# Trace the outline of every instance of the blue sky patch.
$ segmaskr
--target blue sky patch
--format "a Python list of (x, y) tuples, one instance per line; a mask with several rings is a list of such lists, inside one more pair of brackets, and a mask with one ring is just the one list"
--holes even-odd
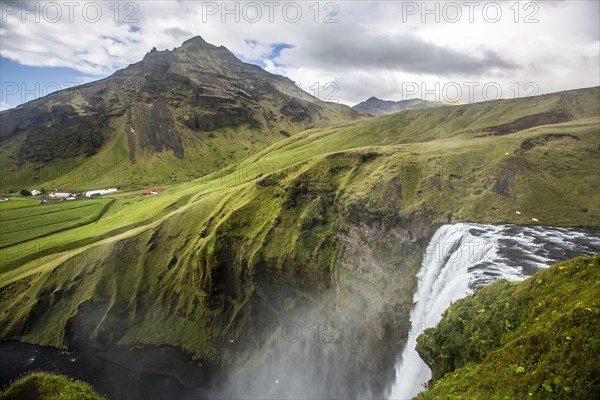
[(0, 80), (0, 102), (8, 104), (11, 108), (16, 106), (57, 91), (103, 78), (103, 76), (90, 76), (82, 73), (74, 69), (65, 67), (39, 67), (25, 66), (17, 62), (4, 57), (0, 57), (0, 69), (2, 72)]
[[(275, 66), (280, 66), (282, 65), (274, 61), (274, 59), (280, 56), (281, 51), (295, 47), (294, 45), (287, 43), (275, 43), (268, 45), (270, 48), (269, 54), (261, 54), (261, 57), (258, 59), (250, 59), (245, 57), (241, 54), (236, 54), (236, 56), (246, 63), (254, 64), (263, 68), (267, 67), (263, 60), (268, 59), (273, 61)], [(245, 43), (251, 47), (255, 47), (261, 45), (261, 43), (255, 40), (251, 39), (246, 39)]]

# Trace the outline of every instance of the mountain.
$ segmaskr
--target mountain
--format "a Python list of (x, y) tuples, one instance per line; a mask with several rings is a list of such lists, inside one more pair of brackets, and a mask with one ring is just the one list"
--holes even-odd
[[(346, 106), (322, 102), (303, 91), (287, 78), (269, 73), (257, 66), (242, 62), (223, 46), (217, 47), (207, 43), (200, 37), (194, 37), (172, 51), (150, 51), (143, 60), (115, 73), (106, 79), (58, 92), (0, 113), (0, 160), (3, 170), (0, 192), (15, 191), (32, 184), (56, 187), (67, 185), (85, 189), (91, 183), (113, 185), (115, 175), (124, 176), (123, 170), (127, 170), (125, 185), (182, 181), (205, 175), (254, 153), (277, 141), (303, 130), (356, 118), (358, 114)], [(92, 180), (89, 172), (94, 171)]]
[(427, 330), (418, 338), (417, 350), (433, 370), (434, 382), (430, 383), (430, 389), (420, 394), (417, 399), (521, 399), (596, 399), (600, 384), (597, 361), (600, 357), (600, 303), (600, 253), (590, 258), (580, 257), (551, 267), (520, 283), (501, 281), (480, 289), (472, 296), (458, 301), (448, 308), (438, 326)]
[[(547, 225), (598, 227), (600, 219), (599, 180), (590, 171), (600, 170), (600, 88), (596, 87), (513, 100), (501, 100), (449, 107), (414, 110), (309, 129), (279, 141), (236, 164), (197, 179), (168, 186), (162, 194), (142, 197), (138, 190), (98, 199), (40, 205), (16, 197), (0, 205), (0, 311), (0, 340), (15, 340), (64, 348), (91, 347), (102, 349), (165, 345), (183, 349), (206, 368), (235, 367), (257, 379), (237, 379), (273, 389), (272, 398), (381, 398), (394, 378), (395, 359), (411, 331), (409, 317), (424, 250), (440, 224), (464, 221), (531, 225), (534, 218)], [(279, 339), (292, 323), (302, 328), (304, 342), (254, 340), (257, 326), (265, 337), (273, 326)], [(293, 376), (296, 391), (272, 381)], [(262, 397), (249, 390), (220, 398)], [(327, 382), (323, 390), (313, 382)]]
[(419, 99), (413, 99), (397, 101), (382, 100), (372, 96), (371, 98), (352, 107), (355, 111), (373, 116), (377, 116), (394, 113), (400, 111), (421, 109), (445, 106), (450, 105), (447, 103), (439, 102), (435, 102)]

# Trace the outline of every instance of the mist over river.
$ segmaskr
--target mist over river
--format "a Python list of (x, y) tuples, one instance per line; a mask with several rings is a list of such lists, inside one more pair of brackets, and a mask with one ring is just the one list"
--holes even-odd
[[(410, 398), (420, 391), (431, 374), (414, 349), (416, 338), (423, 329), (435, 326), (450, 303), (473, 292), (478, 287), (502, 279), (521, 280), (550, 264), (582, 255), (590, 255), (600, 252), (600, 230), (548, 227), (459, 223), (441, 226), (431, 239), (425, 251), (411, 314), (411, 324), (419, 328), (409, 333), (407, 345), (398, 357), (394, 379), (394, 371), (390, 371), (390, 376), (379, 377), (379, 386), (371, 381), (378, 378), (359, 368), (360, 362), (354, 354), (345, 354), (338, 341), (361, 339), (338, 336), (337, 328), (319, 320), (319, 310), (309, 310), (303, 315), (290, 316), (290, 321), (302, 328), (301, 332), (275, 330), (271, 333), (278, 339), (267, 343), (266, 350), (253, 354), (246, 354), (236, 367), (226, 371), (209, 370), (180, 350), (172, 347), (116, 348), (78, 348), (68, 351), (10, 341), (0, 343), (0, 387), (4, 387), (11, 381), (28, 371), (37, 370), (55, 372), (88, 382), (100, 393), (111, 399), (179, 399), (232, 398), (272, 399), (279, 398), (380, 398), (401, 399)], [(315, 321), (322, 323), (315, 329)]]

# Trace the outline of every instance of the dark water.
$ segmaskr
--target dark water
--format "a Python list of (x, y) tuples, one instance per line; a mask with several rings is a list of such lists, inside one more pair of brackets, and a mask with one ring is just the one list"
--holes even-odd
[(141, 350), (106, 349), (102, 351), (89, 349), (77, 350), (69, 352), (50, 347), (37, 346), (14, 341), (0, 342), (0, 387), (4, 388), (13, 380), (30, 371), (48, 371), (66, 375), (72, 378), (85, 381), (93, 386), (95, 390), (111, 399), (196, 399), (209, 398), (211, 376), (211, 372), (201, 367), (180, 350), (171, 348), (148, 348)]

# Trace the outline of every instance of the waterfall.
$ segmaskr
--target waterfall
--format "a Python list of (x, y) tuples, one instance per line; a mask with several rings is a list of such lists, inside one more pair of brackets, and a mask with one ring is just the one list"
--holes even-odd
[(411, 328), (407, 343), (396, 366), (396, 382), (392, 389), (391, 399), (410, 399), (424, 389), (424, 385), (431, 377), (431, 371), (421, 359), (415, 349), (417, 337), (425, 329), (437, 326), (443, 313), (451, 303), (472, 293), (475, 288), (503, 279), (512, 280), (521, 280), (550, 264), (582, 255), (592, 255), (600, 250), (600, 231), (586, 231), (574, 229), (538, 227), (523, 227), (511, 225), (458, 224), (441, 226), (428, 244), (421, 269), (417, 276), (418, 284), (413, 301), (414, 305), (410, 315)]

